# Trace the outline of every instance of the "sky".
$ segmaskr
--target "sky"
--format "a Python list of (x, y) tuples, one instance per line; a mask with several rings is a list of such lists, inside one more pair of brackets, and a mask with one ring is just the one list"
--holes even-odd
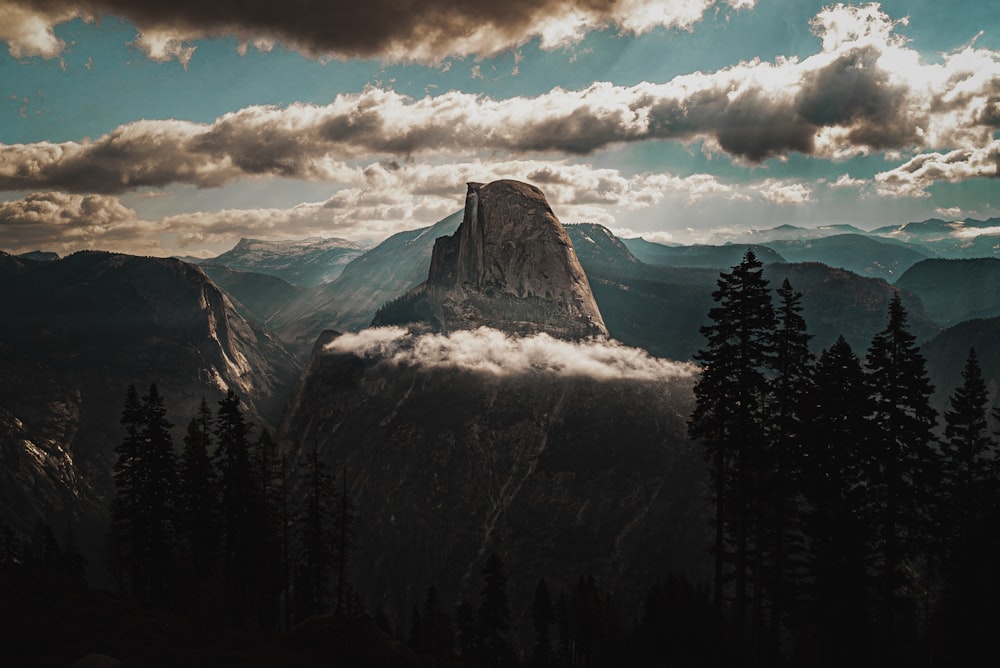
[(562, 223), (598, 222), (622, 236), (686, 243), (721, 238), (728, 232), (781, 225), (853, 224), (866, 229), (935, 217), (953, 219), (1000, 217), (1000, 22), (994, 3), (980, 0), (916, 0), (842, 5), (803, 0), (367, 0), (363, 3), (251, 0), (147, 2), (143, 0), (0, 0), (0, 248), (6, 251), (102, 249), (149, 255), (215, 256), (244, 237), (281, 240), (320, 236), (375, 243), (396, 232), (430, 225), (463, 206), (467, 182), (512, 178), (540, 186)]

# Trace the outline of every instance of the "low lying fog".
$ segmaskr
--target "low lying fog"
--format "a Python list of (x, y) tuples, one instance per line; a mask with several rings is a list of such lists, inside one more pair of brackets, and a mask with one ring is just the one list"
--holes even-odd
[(454, 368), (498, 375), (534, 373), (553, 374), (559, 376), (584, 376), (602, 380), (663, 380), (688, 377), (696, 373), (695, 365), (657, 358), (640, 349), (625, 346), (614, 340), (593, 339), (581, 342), (571, 342), (557, 339), (543, 333), (529, 336), (515, 336), (490, 328), (458, 331), (448, 334), (413, 334), (400, 327), (369, 328), (358, 333), (344, 334), (325, 346), (326, 351), (356, 354), (367, 358), (381, 358), (393, 364), (423, 366), (433, 368)]

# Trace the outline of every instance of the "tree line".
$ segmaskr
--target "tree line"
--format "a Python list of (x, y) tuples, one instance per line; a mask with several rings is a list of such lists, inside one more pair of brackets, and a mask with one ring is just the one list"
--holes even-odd
[[(113, 469), (115, 488), (107, 546), (109, 564), (119, 590), (147, 607), (193, 611), (199, 618), (223, 622), (236, 629), (278, 631), (312, 615), (332, 611), (340, 615), (357, 614), (360, 598), (349, 582), (349, 559), (354, 529), (354, 506), (343, 479), (338, 487), (314, 447), (296, 464), (297, 479), (293, 482), (289, 464), (266, 429), (255, 430), (245, 417), (240, 398), (231, 389), (213, 412), (205, 398), (188, 424), (179, 455), (175, 450), (163, 398), (154, 383), (143, 397), (130, 385), (122, 408), (123, 441), (115, 448), (116, 460)], [(297, 503), (291, 501), (291, 488), (296, 481), (302, 492)]]
[(703, 369), (695, 388), (696, 405), (689, 424), (690, 435), (702, 444), (710, 472), (714, 524), (712, 593), (715, 663), (728, 666), (961, 665), (986, 647), (989, 636), (981, 631), (1000, 619), (986, 603), (997, 590), (992, 565), (1000, 555), (996, 529), (1000, 524), (1000, 460), (996, 438), (989, 428), (989, 395), (974, 350), (970, 351), (961, 386), (953, 391), (940, 433), (925, 362), (907, 325), (907, 314), (897, 293), (890, 302), (886, 328), (874, 335), (863, 361), (842, 338), (814, 357), (798, 294), (786, 279), (773, 297), (759, 260), (749, 250), (739, 265), (720, 275), (708, 324), (701, 329), (707, 341), (696, 357)]

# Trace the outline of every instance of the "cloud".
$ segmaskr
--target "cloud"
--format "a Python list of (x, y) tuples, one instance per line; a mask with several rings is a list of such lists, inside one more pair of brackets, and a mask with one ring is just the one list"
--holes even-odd
[(643, 350), (625, 346), (613, 340), (591, 340), (583, 342), (572, 342), (556, 339), (544, 333), (525, 337), (517, 337), (489, 328), (457, 331), (449, 334), (432, 334), (414, 335), (401, 327), (365, 329), (357, 333), (343, 334), (325, 346), (327, 352), (352, 353), (394, 365), (433, 368), (450, 368), (498, 376), (535, 374), (565, 377), (588, 377), (603, 381), (622, 380), (659, 381), (690, 377), (696, 372), (693, 365), (653, 357)]
[(962, 225), (958, 225), (954, 230), (950, 236), (965, 240), (974, 239), (981, 236), (1000, 236), (1000, 226), (980, 227), (969, 227)]
[(802, 183), (785, 181), (773, 179), (767, 179), (757, 187), (759, 193), (764, 200), (774, 204), (783, 205), (797, 205), (815, 202), (812, 194), (812, 188)]
[(970, 178), (985, 177), (1000, 178), (1000, 140), (994, 140), (979, 148), (959, 149), (947, 153), (931, 152), (917, 155), (898, 167), (875, 175), (876, 190), (883, 196), (898, 197), (930, 197), (927, 188), (939, 181), (954, 182)]
[(640, 238), (650, 242), (663, 243), (671, 243), (676, 241), (673, 234), (669, 232), (660, 230), (656, 231), (637, 231), (631, 228), (624, 227), (611, 228), (611, 232), (617, 237), (621, 239), (633, 239)]
[[(147, 221), (113, 195), (101, 194), (34, 193), (20, 200), (5, 201), (0, 208), (0, 248), (22, 250), (44, 247), (65, 253), (85, 248), (108, 247), (113, 242), (119, 250), (148, 254), (182, 254), (193, 248), (226, 244), (241, 236), (269, 239), (308, 236), (337, 236), (359, 241), (377, 241), (399, 231), (425, 227), (462, 208), (468, 181), (488, 182), (504, 178), (524, 180), (534, 177), (561, 220), (568, 222), (588, 221), (614, 224), (614, 209), (638, 210), (661, 200), (664, 175), (626, 176), (613, 169), (555, 161), (473, 161), (437, 165), (385, 162), (356, 167), (338, 166), (340, 188), (327, 199), (286, 208), (229, 209), (175, 214)], [(162, 190), (138, 194), (140, 200), (163, 196)], [(90, 221), (87, 215), (105, 212)]]
[[(882, 152), (962, 150), (978, 160), (1000, 125), (1000, 52), (967, 45), (933, 63), (924, 62), (895, 31), (898, 25), (876, 5), (854, 6), (834, 5), (817, 14), (811, 25), (824, 44), (821, 51), (805, 59), (779, 58), (772, 62), (748, 61), (713, 72), (685, 74), (663, 84), (644, 82), (630, 87), (598, 82), (577, 92), (558, 88), (534, 97), (517, 96), (503, 99), (456, 91), (416, 99), (378, 86), (339, 95), (327, 105), (252, 106), (221, 116), (211, 124), (172, 120), (145, 120), (123, 125), (94, 141), (0, 145), (0, 190), (62, 189), (73, 192), (119, 193), (139, 187), (182, 183), (215, 188), (235, 179), (268, 176), (321, 181), (343, 180), (346, 164), (356, 160), (456, 160), (477, 158), (487, 152), (499, 159), (587, 155), (628, 142), (673, 140), (687, 143), (702, 142), (704, 150), (722, 152), (741, 162), (759, 162), (795, 152), (832, 159)], [(986, 162), (964, 170), (925, 170), (918, 180), (886, 173), (881, 187), (887, 192), (917, 197), (935, 179), (982, 177)], [(153, 50), (168, 57), (172, 43), (161, 40)], [(913, 170), (913, 160), (895, 171)], [(701, 187), (712, 188), (710, 176)], [(776, 199), (789, 196), (775, 190)]]
[(78, 18), (82, 18), (89, 21), (93, 20), (89, 13), (80, 9), (58, 3), (46, 8), (39, 8), (35, 3), (5, 0), (0, 0), (0, 41), (6, 42), (11, 56), (18, 59), (34, 56), (49, 58), (58, 57), (66, 48), (65, 43), (55, 35), (53, 28), (57, 25)]
[(935, 209), (935, 214), (944, 218), (955, 220), (958, 220), (962, 215), (963, 210), (959, 207), (939, 208)]
[(195, 39), (234, 35), (241, 45), (278, 43), (311, 57), (333, 56), (341, 58), (370, 57), (393, 61), (440, 62), (444, 57), (472, 55), (486, 57), (512, 50), (537, 37), (543, 49), (556, 49), (579, 41), (589, 32), (611, 28), (623, 33), (640, 34), (661, 27), (689, 30), (712, 8), (750, 9), (757, 0), (686, 0), (678, 3), (659, 0), (626, 0), (610, 3), (593, 0), (510, 0), (501, 4), (491, 0), (470, 0), (457, 5), (449, 0), (430, 0), (400, 4), (392, 0), (372, 0), (352, 4), (290, 0), (276, 5), (272, 0), (239, 0), (151, 2), (143, 0), (0, 0), (0, 12), (6, 16), (0, 34), (15, 57), (28, 56), (56, 57), (65, 47), (54, 35), (52, 27), (75, 18), (111, 15), (126, 18), (140, 30), (135, 43), (154, 59), (190, 59)]
[(117, 198), (98, 195), (85, 195), (50, 192), (30, 194), (20, 200), (0, 201), (0, 247), (15, 252), (24, 252), (36, 249), (52, 250), (64, 254), (83, 249), (117, 249), (123, 245), (137, 253), (165, 254), (158, 242), (150, 237), (151, 223), (140, 220), (135, 211), (123, 205)]
[(833, 188), (859, 188), (865, 186), (867, 182), (865, 180), (853, 178), (848, 174), (846, 173), (839, 176), (835, 182), (828, 184)]

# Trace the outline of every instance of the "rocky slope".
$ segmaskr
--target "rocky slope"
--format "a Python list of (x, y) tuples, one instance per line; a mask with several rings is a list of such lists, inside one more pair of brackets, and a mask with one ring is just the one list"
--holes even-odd
[(224, 266), (206, 263), (198, 265), (205, 273), (233, 302), (240, 314), (252, 322), (267, 325), (275, 316), (300, 297), (307, 290), (292, 285), (275, 276), (253, 272), (234, 270)]
[(134, 383), (142, 394), (155, 381), (178, 428), (177, 438), (202, 396), (213, 402), (231, 387), (245, 399), (252, 418), (275, 423), (291, 389), (298, 367), (278, 341), (240, 316), (233, 305), (199, 268), (171, 259), (146, 258), (99, 252), (81, 252), (57, 261), (43, 263), (0, 257), (0, 290), (5, 296), (5, 317), (0, 322), (0, 458), (0, 476), (5, 496), (0, 519), (23, 530), (42, 515), (60, 532), (73, 523), (97, 570), (101, 563), (96, 553), (106, 527), (106, 512), (112, 489), (110, 474), (114, 447), (121, 439), (119, 417), (127, 386)]
[[(377, 353), (327, 348), (323, 345), (356, 335), (329, 334), (319, 343), (284, 420), (283, 433), (298, 458), (316, 443), (332, 471), (344, 472), (359, 512), (354, 575), (370, 606), (381, 605), (396, 623), (407, 624), (410, 607), (420, 602), (427, 585), (437, 586), (445, 602), (478, 596), (480, 568), (491, 551), (497, 551), (507, 563), (513, 610), (526, 610), (537, 578), (544, 576), (555, 590), (591, 573), (633, 605), (645, 585), (668, 570), (698, 572), (706, 539), (701, 454), (686, 440), (686, 421), (691, 405), (691, 378), (600, 379), (581, 374), (567, 376), (540, 370), (502, 371), (502, 366), (488, 372), (446, 364), (396, 363)], [(409, 341), (411, 353), (446, 337), (434, 333)]]

